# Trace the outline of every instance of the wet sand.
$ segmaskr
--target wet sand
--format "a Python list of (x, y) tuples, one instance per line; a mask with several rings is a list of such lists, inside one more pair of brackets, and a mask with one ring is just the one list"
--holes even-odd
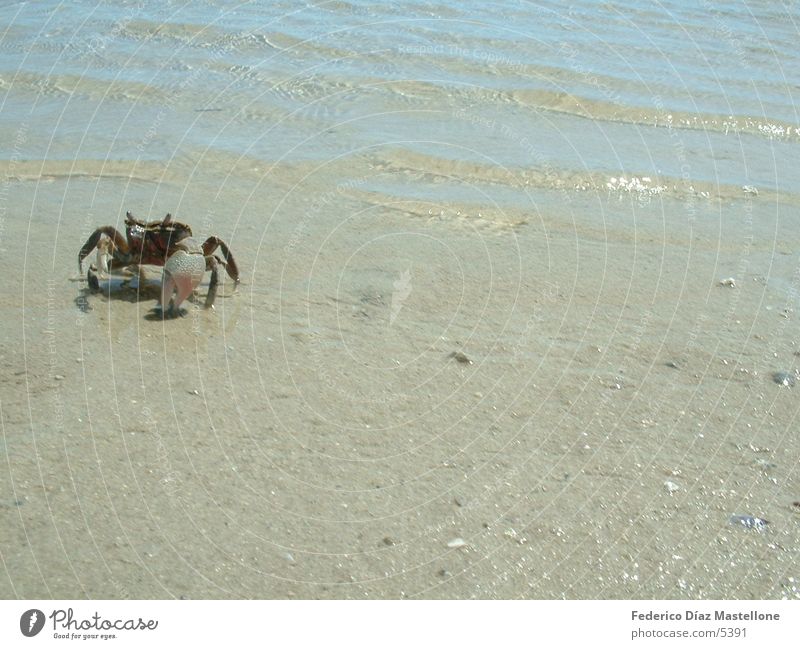
[[(6, 286), (0, 295), (0, 452), (0, 596), (8, 598), (797, 598), (800, 488), (799, 390), (776, 385), (771, 373), (800, 366), (796, 307), (798, 231), (796, 214), (763, 196), (657, 197), (651, 202), (605, 190), (536, 190), (530, 209), (476, 208), (475, 201), (429, 203), (409, 197), (374, 201), (351, 173), (275, 165), (266, 173), (226, 181), (198, 175), (152, 182), (123, 169), (118, 176), (48, 176), (9, 180), (0, 262)], [(170, 210), (204, 236), (215, 233), (230, 243), (242, 273), (242, 284), (223, 283), (214, 312), (201, 309), (206, 283), (185, 318), (163, 321), (152, 317), (160, 275), (151, 267), (145, 287), (113, 281), (98, 295), (75, 279), (77, 251), (96, 224), (119, 224), (125, 209), (157, 219)], [(763, 531), (729, 524), (733, 514), (749, 514), (770, 521)]]

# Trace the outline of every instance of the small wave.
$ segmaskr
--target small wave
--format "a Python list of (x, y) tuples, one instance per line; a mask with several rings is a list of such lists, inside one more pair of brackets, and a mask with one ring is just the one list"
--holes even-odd
[(513, 100), (521, 104), (545, 110), (569, 114), (598, 121), (618, 122), (672, 129), (702, 130), (728, 134), (744, 134), (764, 136), (770, 139), (800, 140), (800, 127), (776, 120), (764, 119), (748, 116), (702, 114), (632, 106), (625, 106), (608, 102), (593, 100), (567, 93), (538, 90), (518, 90), (509, 93)]
[(585, 97), (571, 93), (533, 89), (489, 88), (472, 84), (450, 84), (425, 80), (412, 79), (391, 81), (371, 79), (362, 79), (361, 85), (368, 84), (381, 87), (394, 96), (394, 100), (403, 105), (445, 106), (454, 104), (460, 106), (502, 104), (564, 114), (600, 122), (610, 122), (669, 129), (709, 131), (726, 135), (752, 135), (773, 140), (800, 141), (800, 126), (779, 120), (742, 115), (726, 115), (667, 110), (659, 106), (648, 107), (625, 105)]
[[(578, 171), (548, 167), (517, 168), (458, 159), (451, 159), (405, 149), (390, 148), (368, 155), (369, 165), (375, 172), (389, 174), (398, 177), (411, 177), (417, 182), (439, 184), (444, 182), (469, 184), (479, 186), (499, 186), (519, 190), (552, 190), (572, 192), (596, 192), (609, 197), (623, 198), (628, 196), (636, 199), (640, 204), (654, 202), (660, 197), (681, 200), (752, 200), (757, 195), (762, 201), (775, 198), (775, 188), (762, 188), (756, 192), (750, 185), (736, 185), (673, 177), (653, 172), (622, 173), (618, 170)], [(800, 197), (783, 192), (782, 200), (798, 204)]]
[(137, 42), (170, 42), (184, 44), (191, 44), (200, 47), (220, 42), (225, 38), (225, 32), (210, 25), (187, 23), (183, 22), (179, 23), (161, 22), (151, 20), (139, 19), (126, 21), (120, 30), (120, 35)]
[(81, 159), (77, 160), (0, 160), (0, 173), (10, 180), (27, 181), (83, 179), (121, 179), (155, 183), (164, 181), (167, 165), (157, 163), (132, 160), (98, 160)]
[(265, 50), (272, 50), (276, 52), (282, 52), (300, 47), (306, 40), (284, 32), (276, 31), (267, 31), (251, 30), (242, 32), (226, 32), (219, 37), (218, 44), (227, 51), (242, 54), (256, 53), (262, 56)]
[(127, 80), (107, 80), (85, 75), (60, 74), (50, 75), (27, 72), (19, 72), (14, 74), (4, 73), (0, 75), (0, 86), (16, 92), (33, 93), (45, 97), (64, 97), (81, 96), (93, 99), (108, 100), (133, 101), (137, 102), (143, 100), (158, 101), (166, 98), (166, 93), (155, 86), (149, 84)]
[(420, 218), (430, 222), (442, 222), (473, 230), (477, 229), (487, 233), (503, 234), (514, 231), (528, 224), (530, 213), (516, 208), (501, 208), (490, 206), (482, 206), (461, 202), (456, 206), (443, 205), (439, 202), (408, 199), (387, 193), (354, 188), (350, 188), (346, 193), (348, 197), (374, 207), (378, 207), (382, 210), (398, 213), (405, 217)]

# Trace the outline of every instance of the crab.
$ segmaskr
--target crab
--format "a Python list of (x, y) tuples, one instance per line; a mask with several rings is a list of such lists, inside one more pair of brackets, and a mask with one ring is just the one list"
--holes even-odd
[[(125, 222), (125, 237), (111, 225), (97, 228), (80, 250), (78, 255), (79, 273), (83, 273), (83, 260), (97, 248), (97, 266), (91, 264), (86, 275), (91, 290), (99, 290), (98, 274), (121, 269), (139, 269), (143, 265), (163, 266), (163, 271), (160, 307), (163, 314), (181, 314), (180, 305), (197, 287), (206, 271), (212, 272), (205, 304), (205, 308), (213, 308), (217, 290), (219, 265), (223, 265), (231, 278), (238, 284), (240, 272), (226, 243), (214, 235), (202, 243), (193, 238), (190, 226), (172, 219), (172, 215), (168, 214), (160, 221), (143, 222), (127, 211)], [(221, 252), (224, 260), (213, 254), (218, 248)]]

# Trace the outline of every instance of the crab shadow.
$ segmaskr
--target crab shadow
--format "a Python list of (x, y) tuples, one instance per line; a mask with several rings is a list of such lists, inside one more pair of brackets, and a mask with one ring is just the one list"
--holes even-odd
[[(157, 303), (160, 297), (161, 286), (160, 281), (152, 280), (140, 281), (136, 278), (130, 278), (113, 276), (101, 281), (98, 288), (94, 289), (86, 285), (80, 288), (74, 300), (76, 306), (82, 313), (87, 313), (93, 310), (92, 302), (100, 298), (116, 301), (122, 301), (135, 304), (153, 300)], [(86, 281), (82, 277), (79, 281)]]
[[(165, 312), (159, 303), (161, 295), (161, 281), (147, 279), (143, 282), (135, 278), (111, 276), (110, 278), (101, 281), (97, 290), (85, 285), (80, 290), (74, 300), (76, 307), (84, 314), (91, 312), (95, 307), (91, 303), (101, 297), (106, 300), (121, 301), (136, 304), (150, 301), (154, 302), (152, 309), (143, 316), (147, 321), (158, 321), (178, 319), (188, 316), (189, 312), (186, 308), (175, 309), (171, 307)], [(198, 305), (198, 298), (194, 295), (190, 295), (187, 299), (187, 303)]]
[(179, 319), (188, 315), (188, 310), (181, 308), (175, 309), (171, 307), (166, 311), (162, 310), (161, 306), (156, 306), (144, 316), (145, 320), (152, 321), (158, 321)]

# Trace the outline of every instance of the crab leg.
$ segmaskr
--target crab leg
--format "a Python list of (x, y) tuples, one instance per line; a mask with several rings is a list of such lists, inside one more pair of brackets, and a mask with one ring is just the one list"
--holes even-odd
[[(238, 283), (239, 281), (239, 272), (235, 261), (226, 243), (215, 236), (210, 236), (202, 245), (203, 252), (207, 260), (215, 252), (217, 248), (220, 248), (225, 261), (226, 270), (229, 276)], [(212, 270), (210, 265), (207, 270)]]
[(206, 270), (211, 270), (211, 277), (205, 304), (205, 308), (213, 308), (214, 303), (216, 296), (218, 284), (218, 270), (220, 262), (214, 255), (210, 255), (205, 258)]

